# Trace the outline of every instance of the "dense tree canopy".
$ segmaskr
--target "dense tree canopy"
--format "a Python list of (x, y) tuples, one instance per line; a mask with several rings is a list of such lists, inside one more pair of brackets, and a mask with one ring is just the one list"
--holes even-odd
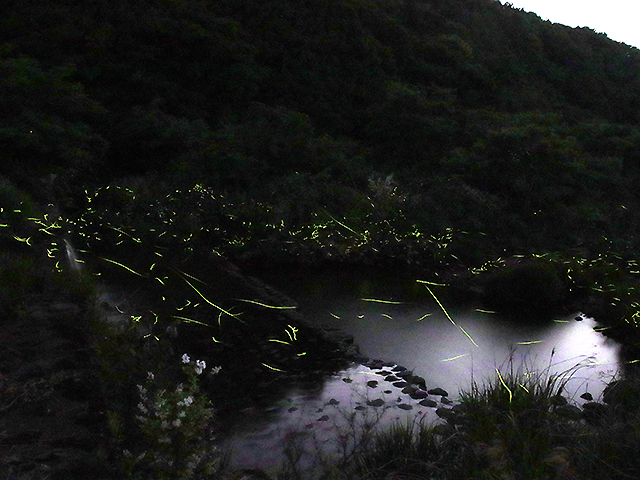
[(394, 174), (395, 195), (403, 194), (402, 217), (428, 231), (454, 226), (488, 233), (517, 250), (581, 245), (599, 235), (625, 236), (638, 211), (634, 185), (639, 172), (640, 51), (587, 28), (569, 28), (492, 0), (219, 0), (100, 1), (9, 1), (0, 20), (0, 55), (2, 175), (44, 201), (133, 176), (160, 178), (166, 183), (203, 183), (244, 200), (268, 201), (290, 225), (301, 225), (322, 208), (344, 217), (360, 215), (372, 197), (371, 180)]

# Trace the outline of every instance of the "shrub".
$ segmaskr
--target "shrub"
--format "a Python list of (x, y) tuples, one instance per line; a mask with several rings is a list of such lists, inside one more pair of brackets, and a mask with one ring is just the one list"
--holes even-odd
[(487, 280), (484, 291), (484, 300), (488, 306), (504, 312), (530, 312), (550, 313), (562, 307), (563, 303), (567, 297), (567, 289), (554, 265), (544, 259), (534, 262), (501, 269)]

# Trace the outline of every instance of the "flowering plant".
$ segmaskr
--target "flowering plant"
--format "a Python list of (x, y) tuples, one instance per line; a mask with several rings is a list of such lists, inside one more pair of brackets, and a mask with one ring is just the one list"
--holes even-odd
[[(216, 449), (208, 441), (206, 434), (213, 412), (205, 395), (200, 394), (198, 387), (198, 376), (206, 369), (206, 362), (198, 360), (193, 363), (186, 353), (182, 357), (182, 369), (187, 378), (187, 382), (179, 384), (173, 391), (158, 387), (153, 373), (148, 371), (147, 386), (137, 385), (141, 400), (137, 407), (140, 414), (136, 416), (142, 433), (147, 442), (146, 448), (135, 457), (127, 450), (123, 451), (125, 459), (124, 466), (128, 475), (134, 470), (145, 470), (152, 474), (154, 478), (191, 478), (196, 470), (205, 475), (211, 475), (216, 469), (220, 456)], [(211, 372), (217, 373), (221, 367), (214, 367)]]

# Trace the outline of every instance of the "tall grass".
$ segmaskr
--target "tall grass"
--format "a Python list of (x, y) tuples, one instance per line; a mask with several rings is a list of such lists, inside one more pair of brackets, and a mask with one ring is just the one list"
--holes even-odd
[[(448, 411), (445, 422), (426, 424), (423, 417), (374, 432), (338, 465), (324, 465), (324, 472), (316, 472), (315, 478), (368, 479), (514, 479), (621, 479), (640, 478), (640, 412), (605, 407), (599, 421), (587, 422), (576, 407), (571, 409), (572, 398), (566, 398), (566, 385), (583, 365), (577, 365), (563, 372), (551, 373), (553, 355), (547, 368), (539, 372), (527, 368), (526, 362), (516, 366), (512, 355), (502, 366), (496, 368), (496, 375), (479, 383), (472, 379), (470, 387), (460, 391), (458, 405)], [(277, 478), (308, 478), (301, 473), (289, 470)]]

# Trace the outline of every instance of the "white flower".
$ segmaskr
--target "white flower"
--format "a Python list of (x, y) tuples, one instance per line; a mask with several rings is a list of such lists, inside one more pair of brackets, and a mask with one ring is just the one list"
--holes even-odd
[(148, 378), (153, 380), (154, 378), (154, 374), (152, 372), (148, 372)]
[(177, 388), (176, 387), (176, 392), (182, 392), (183, 390), (183, 384), (181, 384), (183, 383), (179, 384)]
[(216, 366), (218, 367), (213, 367), (210, 372), (212, 374), (216, 374), (221, 370), (221, 366)]
[(190, 395), (188, 398), (187, 396), (184, 400), (177, 403), (178, 406), (189, 406), (192, 402), (193, 404), (193, 399)]
[(185, 363), (189, 363), (190, 361), (190, 360), (189, 356), (185, 353), (186, 354), (183, 354), (182, 358), (182, 362)]
[(139, 403), (138, 406), (138, 408), (144, 413), (148, 413), (148, 411), (146, 407), (145, 407), (143, 403)]
[(174, 428), (175, 427), (179, 427), (181, 425), (181, 421), (180, 419), (176, 419), (173, 423)]
[(182, 411), (178, 413), (178, 417), (181, 418), (185, 417), (186, 413), (183, 411)]

